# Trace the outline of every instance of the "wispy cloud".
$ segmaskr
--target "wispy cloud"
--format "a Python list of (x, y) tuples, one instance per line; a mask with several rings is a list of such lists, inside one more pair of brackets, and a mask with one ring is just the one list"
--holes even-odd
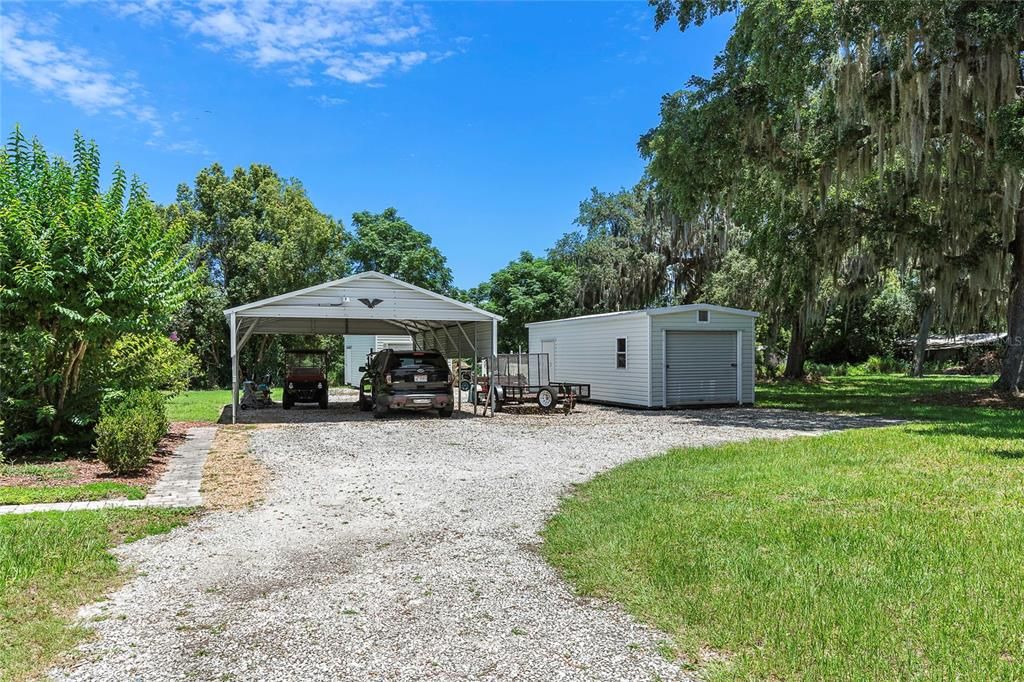
[(277, 0), (273, 2), (218, 0), (187, 4), (166, 0), (141, 0), (113, 5), (118, 13), (148, 22), (167, 19), (199, 37), (207, 48), (225, 51), (256, 68), (276, 67), (288, 74), (292, 85), (309, 88), (313, 77), (320, 76), (355, 84), (372, 84), (391, 72), (407, 71), (431, 57), (414, 43), (430, 29), (430, 20), (423, 8), (389, 2), (306, 2), (298, 0)]
[(321, 94), (321, 95), (314, 97), (310, 97), (310, 99), (324, 107), (335, 107), (344, 104), (348, 101), (345, 99)]
[(90, 114), (105, 112), (132, 118), (148, 127), (153, 137), (162, 137), (164, 128), (154, 107), (141, 101), (141, 87), (135, 79), (126, 75), (118, 76), (103, 62), (81, 49), (59, 44), (50, 39), (51, 26), (32, 23), (20, 14), (0, 15), (0, 60), (4, 79), (25, 83), (39, 92), (65, 100)]

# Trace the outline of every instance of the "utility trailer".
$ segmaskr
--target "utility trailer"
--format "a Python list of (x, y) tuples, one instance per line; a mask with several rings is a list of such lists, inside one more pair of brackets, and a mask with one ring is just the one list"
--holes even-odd
[(493, 371), (487, 375), (479, 377), (475, 397), (477, 404), (490, 404), (493, 383), (493, 403), (496, 410), (501, 410), (504, 405), (535, 402), (540, 408), (546, 411), (560, 405), (567, 413), (572, 410), (578, 400), (590, 399), (590, 384), (559, 382), (550, 376), (549, 357), (547, 353), (511, 353), (498, 355), (494, 358)]

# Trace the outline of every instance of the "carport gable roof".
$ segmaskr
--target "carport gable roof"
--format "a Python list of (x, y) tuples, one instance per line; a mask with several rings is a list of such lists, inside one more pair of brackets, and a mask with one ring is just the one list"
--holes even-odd
[(501, 316), (375, 271), (368, 271), (337, 280), (257, 301), (225, 310), (225, 316), (268, 318), (296, 318), (319, 319), (468, 322), (502, 320)]

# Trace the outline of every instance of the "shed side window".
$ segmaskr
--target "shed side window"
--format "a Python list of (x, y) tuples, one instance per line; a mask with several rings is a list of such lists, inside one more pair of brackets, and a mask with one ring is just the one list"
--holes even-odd
[(698, 310), (698, 322), (704, 323), (708, 323), (710, 320), (710, 311), (706, 310)]
[(626, 338), (617, 338), (616, 343), (616, 368), (626, 368)]

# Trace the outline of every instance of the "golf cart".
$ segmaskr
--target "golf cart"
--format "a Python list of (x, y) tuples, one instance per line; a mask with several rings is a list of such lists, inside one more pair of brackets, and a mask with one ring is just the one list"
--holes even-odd
[(289, 410), (295, 403), (318, 403), (321, 409), (328, 408), (328, 383), (326, 375), (328, 357), (327, 351), (318, 349), (297, 349), (285, 351), (286, 374), (283, 388), (282, 407)]

